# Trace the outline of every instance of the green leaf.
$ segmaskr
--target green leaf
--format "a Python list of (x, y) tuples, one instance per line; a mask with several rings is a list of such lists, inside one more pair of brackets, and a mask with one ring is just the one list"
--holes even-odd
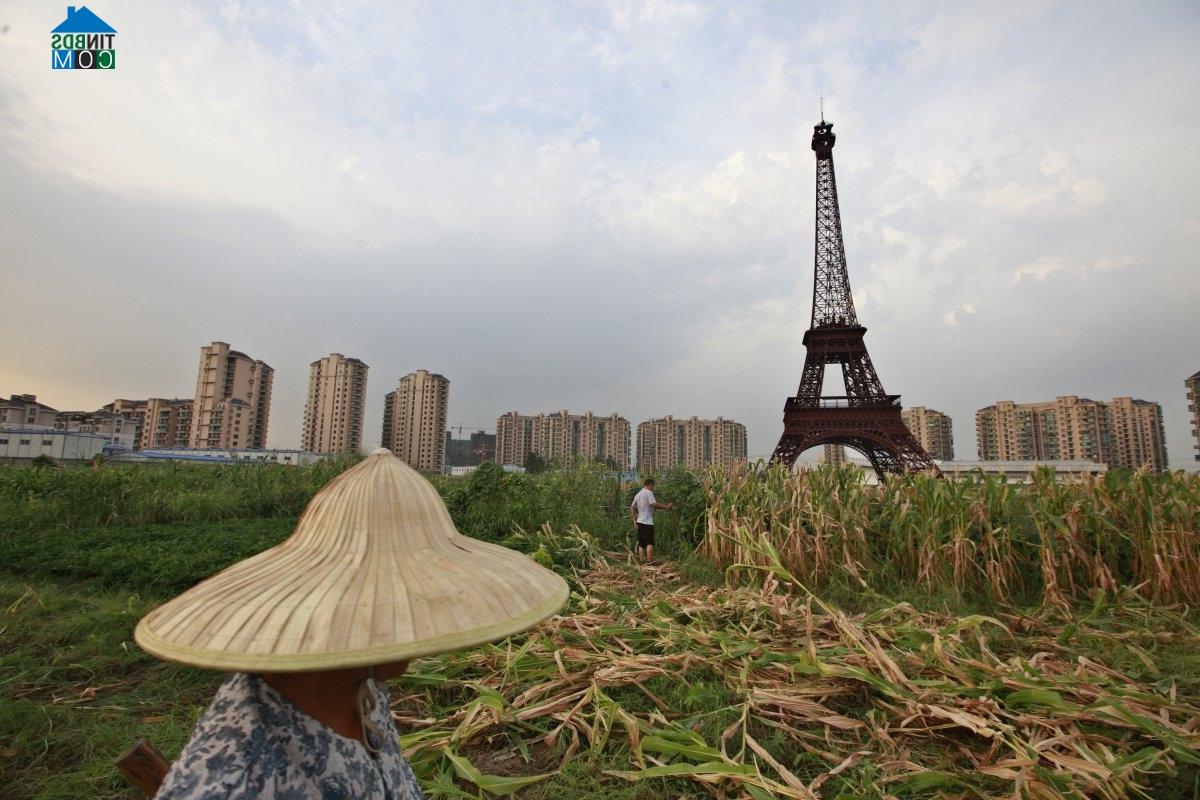
[(459, 755), (447, 748), (442, 750), (453, 766), (456, 774), (462, 779), (470, 782), (491, 795), (506, 796), (555, 774), (556, 773), (544, 773), (536, 775), (515, 777), (484, 774), (474, 766), (470, 760), (464, 756)]
[(659, 735), (650, 735), (641, 740), (641, 746), (643, 751), (657, 752), (662, 754), (683, 756), (697, 762), (719, 761), (721, 757), (719, 751), (705, 744), (696, 737), (691, 741), (674, 741)]
[(401, 735), (399, 738), (401, 748), (407, 750), (430, 740), (441, 738), (447, 735), (447, 731), (436, 728), (429, 728), (429, 729), (417, 731), (410, 733)]
[(1078, 626), (1073, 623), (1067, 624), (1056, 638), (1056, 642), (1060, 645), (1067, 645), (1076, 634), (1078, 630)]
[(963, 630), (976, 628), (986, 624), (990, 624), (1000, 628), (1008, 633), (1010, 629), (1001, 622), (993, 617), (978, 614), (974, 614), (960, 618), (945, 629), (946, 634), (959, 632)]
[(1042, 707), (1060, 711), (1068, 711), (1077, 710), (1080, 706), (1065, 702), (1060, 694), (1056, 691), (1045, 689), (1030, 688), (1011, 692), (1004, 700), (1006, 706), (1011, 708), (1030, 707)]
[(896, 787), (897, 794), (907, 794), (942, 788), (950, 788), (961, 785), (961, 781), (952, 774), (938, 771), (929, 771), (914, 775), (898, 783)]
[(737, 765), (724, 762), (710, 762), (698, 764), (680, 763), (658, 766), (636, 771), (604, 771), (609, 775), (627, 780), (634, 781), (660, 777), (681, 777), (718, 774), (734, 776), (758, 776), (758, 772), (754, 767), (747, 765)]
[(501, 713), (507, 706), (507, 702), (502, 694), (491, 688), (479, 683), (472, 682), (468, 685), (478, 693), (478, 697), (471, 703), (476, 704), (484, 705)]
[(439, 674), (428, 674), (412, 672), (406, 672), (399, 680), (402, 686), (439, 686), (446, 683), (448, 679), (444, 676)]

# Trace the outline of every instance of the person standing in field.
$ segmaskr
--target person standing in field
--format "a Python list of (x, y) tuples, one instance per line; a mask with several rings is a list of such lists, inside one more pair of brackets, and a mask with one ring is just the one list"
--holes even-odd
[(671, 510), (675, 507), (673, 503), (662, 504), (657, 502), (653, 490), (655, 483), (654, 478), (647, 478), (643, 487), (634, 497), (630, 507), (630, 516), (637, 530), (637, 556), (640, 560), (644, 558), (647, 562), (652, 562), (654, 557), (654, 530), (653, 513), (655, 509)]

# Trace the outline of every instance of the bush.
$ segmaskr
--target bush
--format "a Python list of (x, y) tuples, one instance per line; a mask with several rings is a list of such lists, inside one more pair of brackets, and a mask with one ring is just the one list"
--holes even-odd
[(463, 534), (490, 541), (499, 542), (519, 531), (536, 531), (549, 524), (553, 530), (564, 530), (572, 524), (610, 544), (616, 540), (624, 512), (621, 506), (622, 489), (609, 471), (597, 464), (583, 464), (569, 470), (549, 471), (535, 475), (507, 472), (495, 464), (485, 463), (466, 478), (433, 478), (434, 483), (443, 497), (456, 525)]

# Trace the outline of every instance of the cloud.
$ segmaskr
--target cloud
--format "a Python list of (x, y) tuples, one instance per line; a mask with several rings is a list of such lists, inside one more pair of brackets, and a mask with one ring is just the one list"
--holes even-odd
[(1103, 203), (1108, 197), (1108, 190), (1102, 181), (1094, 177), (1081, 175), (1081, 169), (1063, 150), (1051, 149), (1045, 152), (1040, 164), (1039, 173), (1035, 175), (1031, 173), (1025, 181), (1009, 181), (984, 192), (983, 202), (986, 207), (1009, 212), (1021, 212), (1051, 204), (1070, 207), (1083, 208)]
[(1103, 273), (1142, 263), (1142, 259), (1129, 254), (1118, 256), (1106, 253), (1097, 257), (1089, 264), (1079, 264), (1068, 262), (1064, 256), (1049, 256), (1018, 266), (1012, 273), (1011, 285), (1015, 286), (1027, 277), (1042, 283), (1052, 274), (1060, 272), (1068, 272), (1076, 274), (1085, 279), (1094, 273)]
[(974, 315), (976, 311), (974, 304), (966, 303), (947, 311), (943, 316), (943, 323), (949, 327), (958, 327), (960, 323), (959, 314), (966, 316)]
[(1019, 266), (1013, 271), (1011, 284), (1015, 286), (1027, 277), (1043, 283), (1050, 274), (1069, 268), (1061, 257), (1045, 257)]
[(1134, 266), (1142, 263), (1141, 259), (1131, 255), (1116, 256), (1111, 254), (1104, 254), (1096, 259), (1091, 266), (1091, 271), (1105, 272), (1130, 266)]

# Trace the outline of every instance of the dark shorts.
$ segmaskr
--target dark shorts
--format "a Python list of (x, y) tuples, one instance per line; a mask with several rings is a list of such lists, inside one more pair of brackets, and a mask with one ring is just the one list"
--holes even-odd
[(637, 523), (637, 528), (638, 548), (644, 548), (650, 546), (654, 546), (654, 526), (650, 524)]

